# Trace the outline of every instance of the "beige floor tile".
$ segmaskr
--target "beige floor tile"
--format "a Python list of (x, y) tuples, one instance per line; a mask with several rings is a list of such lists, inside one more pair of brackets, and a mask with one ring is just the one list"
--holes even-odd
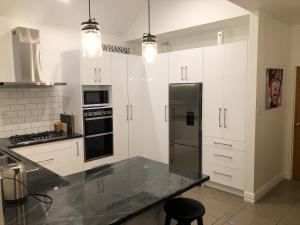
[(276, 222), (273, 221), (268, 218), (262, 216), (255, 213), (247, 208), (245, 208), (239, 212), (234, 216), (228, 220), (225, 224), (228, 225), (276, 225)]
[(206, 210), (206, 214), (216, 218), (220, 219), (224, 216), (237, 208), (239, 208), (243, 203), (243, 199), (240, 197), (233, 195), (217, 190), (207, 187), (197, 187), (184, 194), (184, 197), (187, 197), (195, 199), (201, 202), (205, 206)]
[[(212, 225), (217, 222), (217, 218), (211, 217), (213, 216), (205, 215), (204, 214), (203, 221), (204, 225)], [(193, 221), (192, 225), (197, 225), (197, 221)]]
[(294, 204), (284, 217), (282, 219), (279, 224), (282, 225), (299, 225), (300, 223), (300, 202), (296, 202), (298, 203)]

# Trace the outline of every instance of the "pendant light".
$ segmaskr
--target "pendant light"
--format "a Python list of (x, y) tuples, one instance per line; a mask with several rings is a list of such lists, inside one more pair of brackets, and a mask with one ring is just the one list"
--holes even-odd
[(156, 36), (152, 35), (150, 32), (150, 0), (148, 0), (148, 33), (146, 33), (143, 35), (142, 44), (142, 54), (146, 63), (153, 63), (157, 55), (157, 41)]
[(83, 57), (97, 57), (102, 56), (102, 40), (99, 25), (96, 21), (95, 18), (91, 18), (91, 7), (90, 0), (89, 1), (89, 20), (85, 22), (81, 23), (81, 39), (82, 53)]

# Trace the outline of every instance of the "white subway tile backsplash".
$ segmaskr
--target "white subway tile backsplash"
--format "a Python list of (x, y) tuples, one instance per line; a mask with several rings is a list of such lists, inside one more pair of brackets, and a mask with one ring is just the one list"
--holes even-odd
[(0, 89), (0, 138), (7, 137), (12, 135), (28, 133), (32, 133), (49, 130), (53, 130), (53, 123), (60, 118), (59, 114), (62, 113), (62, 91), (61, 87), (43, 87), (39, 88), (13, 88)]

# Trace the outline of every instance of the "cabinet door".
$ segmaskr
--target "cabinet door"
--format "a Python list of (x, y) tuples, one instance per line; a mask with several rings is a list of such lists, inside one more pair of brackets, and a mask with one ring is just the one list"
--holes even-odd
[(129, 118), (128, 111), (128, 104), (127, 67), (127, 56), (120, 54), (112, 54), (112, 92), (113, 114), (113, 121), (114, 143), (114, 152), (115, 160), (118, 161), (128, 158), (128, 122)]
[(199, 83), (203, 81), (203, 50), (202, 48), (199, 48), (195, 49), (187, 50), (185, 53), (185, 60), (184, 77), (186, 81), (186, 82), (193, 83)]
[(246, 98), (246, 85), (247, 63), (247, 42), (239, 42), (225, 45), (225, 52), (224, 75), (224, 111), (223, 122), (224, 126), (223, 131), (223, 138), (241, 141), (245, 141), (245, 120)]
[(142, 155), (142, 82), (141, 78), (143, 73), (145, 73), (144, 65), (140, 56), (128, 55), (128, 85), (129, 107), (129, 157), (140, 156)]
[(103, 53), (102, 57), (100, 57), (97, 65), (97, 69), (98, 77), (97, 75), (98, 81), (97, 79), (98, 84), (103, 85), (111, 85), (112, 83), (112, 72), (111, 74), (112, 66), (112, 57), (111, 53), (107, 52), (103, 52)]
[(170, 55), (170, 61), (169, 68), (170, 66), (169, 72), (170, 70), (169, 82), (172, 83), (193, 83), (202, 82), (203, 80), (203, 49), (201, 48), (195, 48), (197, 49), (192, 49), (175, 52), (171, 52)]
[(146, 72), (145, 79), (143, 79), (143, 134), (142, 132), (143, 140), (143, 153), (144, 157), (165, 163), (169, 163), (169, 138), (168, 131), (169, 129), (168, 122), (168, 61), (169, 59), (168, 54), (159, 54), (156, 60), (153, 64), (146, 64)]
[(169, 78), (169, 83), (183, 83), (185, 82), (184, 71), (185, 70), (184, 65), (186, 55), (185, 52), (187, 51), (178, 51), (176, 52), (171, 52), (169, 56), (169, 73), (170, 71)]
[(223, 46), (215, 46), (211, 47), (204, 48), (204, 73), (203, 96), (203, 136), (215, 137), (222, 138), (222, 126), (223, 128), (222, 118), (223, 118), (222, 114), (223, 90), (223, 76), (224, 54), (224, 50)]
[(87, 58), (81, 57), (80, 64), (81, 62), (80, 70), (80, 74), (81, 84), (84, 85), (96, 85), (98, 82), (98, 62), (98, 58)]
[(84, 170), (84, 150), (83, 139), (81, 138), (79, 139), (74, 139), (74, 141), (72, 141), (71, 145), (72, 151), (71, 149), (72, 161), (72, 173), (76, 173), (80, 172)]

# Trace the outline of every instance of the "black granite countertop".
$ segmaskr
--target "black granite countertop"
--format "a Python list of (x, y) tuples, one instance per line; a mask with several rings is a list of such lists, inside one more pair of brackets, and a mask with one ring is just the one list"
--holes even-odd
[(29, 196), (27, 202), (22, 206), (10, 208), (6, 207), (5, 209), (7, 225), (109, 225), (120, 224), (149, 209), (154, 206), (163, 202), (169, 198), (176, 196), (200, 184), (209, 180), (208, 176), (198, 173), (185, 174), (178, 170), (173, 168), (168, 165), (140, 157), (136, 157), (124, 161), (61, 178), (42, 169), (28, 174), (28, 182), (29, 188), (32, 193), (43, 193), (53, 197), (53, 203), (47, 214), (42, 215), (48, 206)]
[(6, 147), (10, 149), (16, 148), (29, 146), (36, 145), (40, 144), (53, 142), (67, 140), (71, 139), (80, 138), (84, 136), (81, 134), (74, 133), (74, 134), (63, 133), (61, 137), (58, 137), (54, 139), (50, 139), (40, 140), (36, 142), (34, 142), (23, 144), (19, 144), (17, 145), (10, 142), (9, 138), (4, 138), (0, 139), (0, 146), (2, 146)]

